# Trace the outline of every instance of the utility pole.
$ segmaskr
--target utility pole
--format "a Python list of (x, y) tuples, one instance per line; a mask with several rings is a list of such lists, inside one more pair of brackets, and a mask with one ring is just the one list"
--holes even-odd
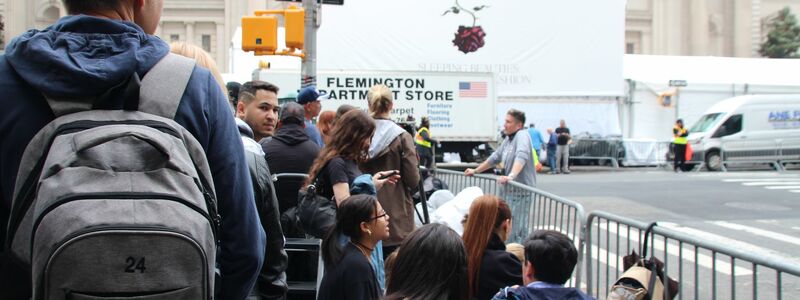
[(316, 22), (320, 5), (317, 4), (317, 0), (303, 0), (303, 7), (305, 11), (305, 35), (304, 39), (305, 49), (305, 54), (302, 60), (301, 75), (301, 87), (305, 87), (311, 85), (316, 85), (317, 74), (316, 69), (316, 63), (317, 33), (318, 25)]

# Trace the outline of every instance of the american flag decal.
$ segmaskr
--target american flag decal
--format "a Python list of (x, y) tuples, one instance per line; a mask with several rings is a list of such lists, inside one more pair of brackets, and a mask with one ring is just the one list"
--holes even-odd
[(487, 82), (459, 82), (459, 97), (466, 98), (487, 98)]

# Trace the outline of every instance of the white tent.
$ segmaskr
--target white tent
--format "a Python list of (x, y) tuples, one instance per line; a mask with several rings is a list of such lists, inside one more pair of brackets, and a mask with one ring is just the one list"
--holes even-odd
[[(628, 98), (620, 107), (622, 133), (629, 138), (654, 138), (660, 140), (670, 140), (671, 130), (676, 118), (681, 118), (689, 127), (701, 117), (704, 111), (719, 101), (735, 96), (746, 94), (800, 93), (800, 77), (792, 75), (800, 68), (800, 60), (786, 59), (667, 56), (637, 55), (625, 55), (623, 62), (623, 75), (627, 82)], [(672, 105), (666, 106), (659, 102), (659, 93), (673, 93)], [(669, 80), (685, 80), (688, 86), (675, 88), (669, 86)]]

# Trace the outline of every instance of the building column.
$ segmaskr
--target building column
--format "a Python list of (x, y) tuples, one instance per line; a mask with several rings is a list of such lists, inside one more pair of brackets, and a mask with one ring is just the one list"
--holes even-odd
[(224, 24), (216, 23), (216, 32), (215, 36), (216, 42), (216, 55), (215, 59), (218, 67), (222, 73), (228, 73), (229, 57), (228, 45), (231, 43), (225, 40), (226, 35), (225, 32), (225, 28)]
[(185, 26), (186, 36), (185, 41), (189, 44), (196, 45), (196, 41), (194, 29), (196, 23), (189, 21), (188, 22), (184, 22)]
[(708, 42), (709, 44), (709, 28), (708, 5), (707, 0), (690, 0), (691, 27), (690, 31), (691, 39), (690, 51), (691, 55), (696, 55), (700, 56), (709, 55)]
[(653, 51), (653, 31), (652, 26), (648, 29), (646, 29), (641, 32), (641, 54), (654, 54)]
[(752, 17), (751, 10), (752, 0), (736, 0), (734, 3), (734, 27), (733, 42), (734, 51), (733, 55), (736, 57), (751, 57), (753, 47), (752, 38)]
[(752, 46), (751, 57), (760, 57), (759, 51), (761, 46), (762, 41), (761, 22), (761, 4), (762, 0), (752, 0), (751, 9), (752, 14), (751, 19), (751, 34)]

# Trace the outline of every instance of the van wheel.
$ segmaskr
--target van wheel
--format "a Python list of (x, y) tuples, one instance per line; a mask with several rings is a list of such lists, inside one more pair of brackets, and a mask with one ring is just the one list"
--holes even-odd
[(712, 151), (707, 154), (705, 159), (706, 167), (709, 171), (721, 171), (722, 161), (719, 151)]

